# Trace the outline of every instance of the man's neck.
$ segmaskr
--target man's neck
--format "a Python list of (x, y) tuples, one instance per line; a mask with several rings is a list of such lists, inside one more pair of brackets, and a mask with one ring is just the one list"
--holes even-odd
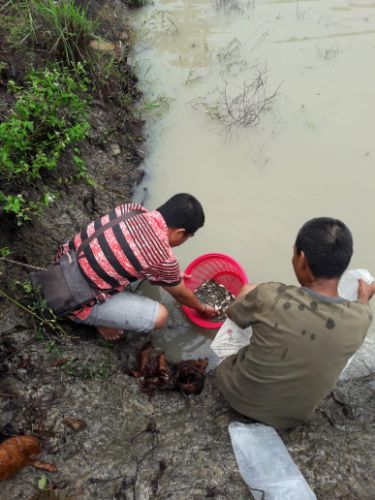
[(319, 278), (312, 281), (308, 283), (302, 283), (302, 286), (311, 290), (319, 294), (331, 297), (338, 297), (338, 285), (339, 279), (337, 278), (325, 279), (327, 278)]

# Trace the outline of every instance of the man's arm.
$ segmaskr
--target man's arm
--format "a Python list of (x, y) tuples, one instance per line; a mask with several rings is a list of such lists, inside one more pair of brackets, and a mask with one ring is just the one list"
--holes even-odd
[(359, 282), (358, 291), (358, 301), (363, 304), (367, 304), (371, 298), (372, 298), (375, 293), (375, 283), (367, 284), (364, 280), (360, 279), (357, 281)]
[(188, 306), (194, 309), (199, 313), (209, 318), (214, 317), (217, 313), (217, 312), (214, 306), (200, 302), (191, 290), (182, 282), (175, 286), (163, 286), (164, 289), (176, 300), (181, 304)]
[[(255, 284), (247, 283), (242, 287), (237, 295), (235, 300), (237, 301), (246, 295), (255, 288), (256, 288), (257, 285)], [(236, 320), (232, 317), (230, 307), (232, 306), (229, 306), (226, 311), (225, 311), (228, 317), (234, 321)], [(230, 304), (233, 305), (233, 304), (234, 303)]]
[(241, 298), (251, 291), (255, 288), (256, 288), (257, 284), (248, 283), (242, 287), (236, 297), (236, 300)]
[(253, 320), (253, 314), (257, 311), (258, 305), (257, 296), (258, 298), (258, 285), (252, 284), (248, 283), (250, 284), (244, 285), (236, 297), (235, 301), (230, 305), (227, 311), (228, 317), (233, 320), (236, 324), (242, 328), (245, 328), (251, 325)]

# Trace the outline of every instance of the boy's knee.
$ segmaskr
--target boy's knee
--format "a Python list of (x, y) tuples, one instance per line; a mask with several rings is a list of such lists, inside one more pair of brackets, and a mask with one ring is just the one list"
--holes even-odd
[(167, 323), (168, 315), (169, 315), (168, 310), (163, 304), (160, 304), (156, 322), (154, 327), (155, 329), (159, 329), (163, 327)]

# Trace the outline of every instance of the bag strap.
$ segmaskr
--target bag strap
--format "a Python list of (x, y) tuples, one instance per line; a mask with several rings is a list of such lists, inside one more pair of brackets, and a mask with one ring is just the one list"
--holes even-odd
[(125, 220), (137, 215), (146, 212), (143, 210), (133, 210), (135, 211), (128, 212), (117, 217), (95, 231), (95, 232), (82, 242), (76, 251), (77, 257), (79, 257), (80, 252), (90, 244), (92, 240), (98, 237), (106, 230)]

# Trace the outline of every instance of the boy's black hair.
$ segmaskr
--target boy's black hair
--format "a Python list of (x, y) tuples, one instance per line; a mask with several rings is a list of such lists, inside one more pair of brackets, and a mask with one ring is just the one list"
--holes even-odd
[(189, 235), (193, 235), (198, 229), (204, 225), (205, 219), (203, 208), (199, 201), (192, 195), (185, 193), (180, 193), (173, 196), (156, 210), (160, 212), (169, 228), (184, 228)]
[(295, 245), (297, 253), (304, 252), (311, 270), (315, 278), (327, 278), (340, 277), (349, 265), (353, 252), (353, 241), (351, 232), (345, 224), (339, 220), (326, 217), (322, 217), (312, 219), (306, 222), (299, 231), (296, 240)]

